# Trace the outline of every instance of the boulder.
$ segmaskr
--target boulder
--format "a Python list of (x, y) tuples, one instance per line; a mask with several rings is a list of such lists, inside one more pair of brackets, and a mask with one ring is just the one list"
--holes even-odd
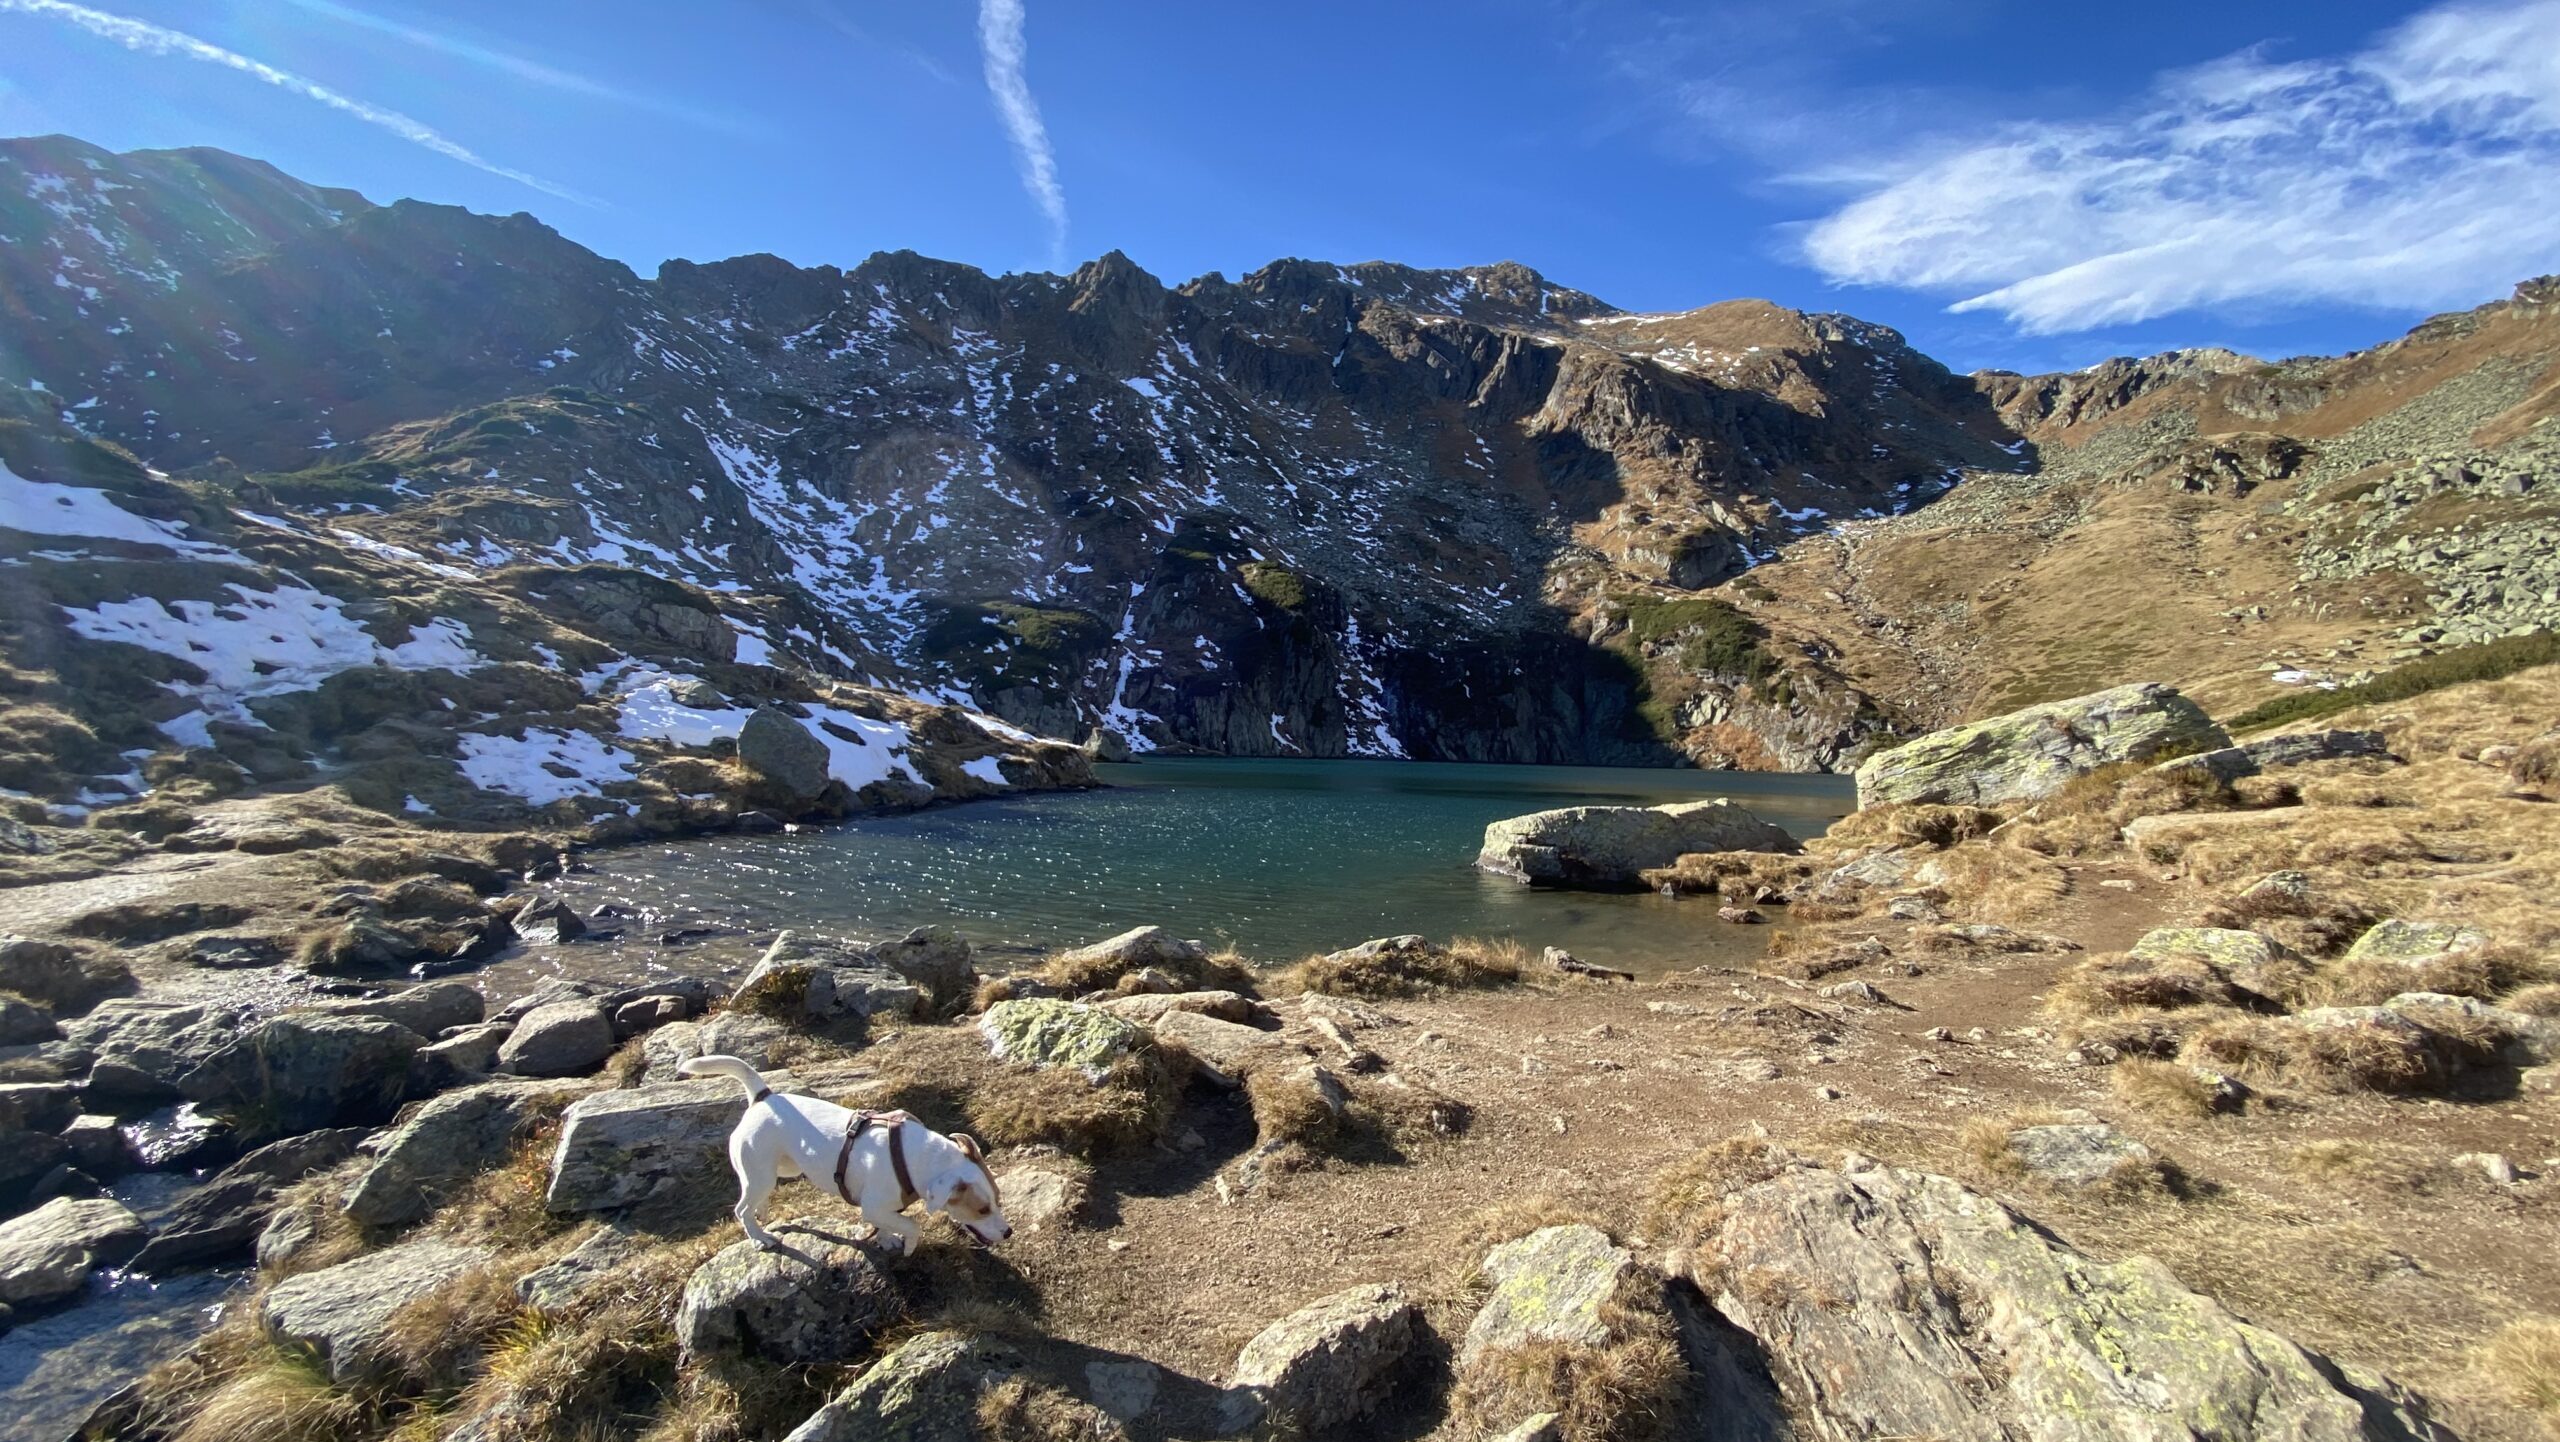
[(2445, 953), (2475, 950), (2489, 943), (2487, 934), (2470, 927), (2448, 922), (2414, 922), (2393, 918), (2379, 922), (2360, 935), (2347, 951), (2345, 960), (2414, 962), (2428, 960)]
[(2011, 1131), (2006, 1144), (2007, 1154), (2032, 1177), (2058, 1186), (2076, 1189), (2103, 1184), (2120, 1174), (2120, 1168), (2150, 1164), (2154, 1155), (2147, 1146), (2102, 1123), (2090, 1122), (2028, 1126)]
[(589, 932), (586, 920), (564, 901), (556, 897), (543, 897), (527, 905), (514, 916), (513, 923), (518, 936), (525, 944), (549, 946), (576, 942)]
[(519, 1278), (515, 1290), (522, 1301), (540, 1311), (556, 1312), (574, 1305), (598, 1284), (616, 1277), (630, 1260), (647, 1250), (651, 1240), (644, 1234), (607, 1223), (564, 1256)]
[(2274, 963), (2282, 954), (2271, 940), (2255, 931), (2206, 927), (2160, 927), (2143, 934), (2130, 950), (2130, 955), (2147, 960), (2193, 959), (2205, 963), (2226, 974), (2263, 969)]
[(769, 705), (752, 712), (737, 737), (737, 759), (745, 767), (771, 783), (796, 802), (814, 802), (832, 782), (830, 750), (795, 717)]
[(62, 1023), (64, 1041), (54, 1044), (70, 1058), (80, 1058), (89, 1069), (84, 1089), (92, 1098), (117, 1103), (117, 1110), (180, 1099), (182, 1078), (238, 1039), (244, 1012), (238, 1007), (136, 998), (115, 998), (99, 1002), (87, 1015)]
[(1310, 1053), (1281, 1035), (1187, 1011), (1172, 1010), (1158, 1017), (1150, 1029), (1157, 1037), (1180, 1047), (1194, 1059), (1205, 1077), (1219, 1086), (1238, 1087), (1259, 1068), (1308, 1062)]
[(711, 1197), (735, 1190), (725, 1142), (746, 1106), (746, 1097), (733, 1080), (664, 1082), (587, 1095), (567, 1108), (544, 1200), (553, 1212), (575, 1212), (620, 1207), (668, 1196)]
[(210, 1057), (179, 1080), (180, 1090), (201, 1105), (254, 1118), (257, 1128), (272, 1134), (295, 1133), (332, 1125), (379, 1121), (389, 1115), (404, 1095), (411, 1056), (426, 1043), (418, 1034), (398, 1024), (364, 1016), (291, 1013), (271, 1018)]
[(932, 1331), (902, 1341), (785, 1438), (785, 1442), (977, 1442), (977, 1401), (984, 1390), (1023, 1371), (1027, 1362), (1015, 1348), (996, 1339), (950, 1331)]
[(83, 1114), (74, 1118), (59, 1134), (73, 1164), (94, 1177), (111, 1177), (129, 1169), (131, 1159), (127, 1153), (118, 1120), (111, 1115)]
[(652, 995), (624, 1002), (613, 1009), (611, 1020), (614, 1035), (623, 1039), (653, 1031), (661, 1026), (685, 1020), (690, 1013), (683, 998), (665, 995)]
[(1093, 1003), (1112, 1014), (1149, 1026), (1171, 1012), (1191, 1013), (1242, 1025), (1257, 1025), (1275, 1021), (1277, 1016), (1264, 1004), (1227, 989), (1118, 996)]
[(0, 1225), (0, 1304), (15, 1307), (58, 1300), (80, 1290), (95, 1267), (123, 1259), (142, 1243), (147, 1233), (141, 1221), (121, 1203), (105, 1199), (58, 1198)]
[(1952, 1181), (1853, 1157), (1842, 1169), (1796, 1168), (1727, 1196), (1722, 1221), (1701, 1250), (1718, 1258), (1718, 1305), (1765, 1346), (1799, 1425), (1819, 1436), (2071, 1439), (2213, 1437), (2228, 1442), (2436, 1442), (2447, 1438), (2408, 1396), (2381, 1379), (2314, 1355), (2181, 1286), (2163, 1264), (2142, 1255), (2111, 1265), (2089, 1260), (1999, 1204)]
[(728, 1010), (697, 1023), (670, 1023), (646, 1034), (643, 1044), (644, 1080), (654, 1082), (677, 1080), (681, 1075), (677, 1069), (683, 1061), (707, 1054), (733, 1055), (762, 1070), (772, 1065), (771, 1048), (793, 1034), (783, 1022), (750, 1012)]
[(1211, 956), (1209, 948), (1200, 941), (1177, 938), (1161, 926), (1141, 926), (1089, 945), (1060, 952), (1056, 961), (1063, 967), (1079, 970), (1100, 970), (1118, 974), (1153, 967), (1167, 967), (1186, 972)]
[(554, 1077), (586, 1072), (601, 1064), (618, 1044), (612, 1019), (595, 1000), (580, 998), (537, 1007), (521, 1018), (496, 1052), (501, 1070), (521, 1076)]
[(509, 1022), (491, 1022), (464, 1029), (420, 1049), (411, 1059), (409, 1092), (414, 1096), (427, 1096), (483, 1080), (496, 1068), (499, 1049), (514, 1029)]
[(1371, 1284), (1355, 1287), (1318, 1300), (1264, 1329), (1242, 1348), (1231, 1376), (1222, 1422), (1237, 1431), (1265, 1415), (1303, 1433), (1320, 1434), (1366, 1414), (1387, 1398), (1418, 1336), (1420, 1308), (1396, 1286)]
[(374, 1369), (391, 1323), (403, 1307), (429, 1295), (492, 1259), (487, 1250), (436, 1239), (420, 1239), (373, 1251), (337, 1265), (287, 1278), (267, 1291), (260, 1310), (268, 1331), (280, 1340), (309, 1347), (326, 1366), (332, 1380), (343, 1385), (359, 1381)]
[(248, 1254), (270, 1219), (277, 1193), (294, 1182), (347, 1160), (368, 1134), (364, 1128), (339, 1128), (303, 1134), (256, 1149), (225, 1168), (202, 1187), (186, 1194), (161, 1220), (153, 1237), (132, 1260), (134, 1271), (156, 1277), (185, 1267), (213, 1265)]
[(303, 1014), (370, 1017), (399, 1025), (425, 1038), (436, 1038), (453, 1029), (481, 1023), (485, 1014), (485, 999), (477, 987), (467, 982), (449, 980), (428, 983), (384, 995), (323, 1002), (300, 1010)]
[(137, 984), (123, 961), (74, 945), (10, 935), (0, 937), (0, 989), (43, 1003), (59, 1014), (77, 1014), (108, 997), (133, 992)]
[(61, 1035), (50, 1008), (12, 995), (0, 994), (0, 1046), (18, 1046), (50, 1041)]
[(1030, 1234), (1054, 1228), (1070, 1227), (1080, 1220), (1089, 1192), (1084, 1182), (1069, 1174), (1032, 1165), (1018, 1165), (993, 1174), (1007, 1218), (1017, 1231)]
[(1022, 999), (997, 1002), (981, 1017), (978, 1026), (992, 1053), (999, 1059), (1046, 1067), (1072, 1065), (1097, 1080), (1114, 1062), (1140, 1044), (1147, 1033), (1134, 1023), (1095, 1006), (1053, 999)]
[(868, 947), (785, 931), (779, 934), (761, 959), (732, 993), (732, 1009), (780, 1019), (802, 1017), (821, 1024), (849, 1018), (866, 1021), (875, 1016), (911, 1017), (930, 1010), (923, 987), (873, 957)]
[(1491, 1249), (1480, 1268), (1493, 1287), (1468, 1328), (1458, 1359), (1462, 1368), (1486, 1353), (1543, 1341), (1599, 1349), (1614, 1339), (1608, 1312), (1624, 1287), (1645, 1282), (1646, 1274), (1631, 1252), (1617, 1246), (1597, 1227), (1579, 1223), (1547, 1227)]
[(56, 1132), (67, 1126), (80, 1112), (80, 1091), (68, 1082), (0, 1082), (0, 1132), (35, 1131)]
[(372, 1151), (376, 1160), (345, 1196), (344, 1211), (367, 1228), (397, 1225), (420, 1219), (480, 1174), (505, 1162), (523, 1138), (546, 1119), (592, 1091), (590, 1082), (554, 1080), (494, 1080), (442, 1095), (413, 1108)]
[(870, 948), (872, 956), (924, 990), (929, 1011), (934, 1017), (953, 1015), (971, 1003), (980, 979), (974, 964), (971, 944), (955, 930), (944, 926), (916, 928), (897, 941), (878, 943)]
[(2042, 798), (2077, 776), (2114, 763), (2147, 760), (2171, 751), (2199, 751), (2232, 746), (2231, 737), (2173, 687), (2142, 682), (2026, 709), (1929, 734), (1869, 758), (1856, 772), (1860, 807), (1896, 802), (1990, 806)]
[(2278, 734), (2173, 759), (2153, 768), (2160, 773), (2203, 772), (2227, 783), (2277, 767), (2298, 765), (2316, 761), (2389, 755), (2385, 739), (2380, 731), (2330, 730)]
[(904, 1312), (904, 1298), (867, 1249), (812, 1220), (801, 1219), (771, 1229), (783, 1246), (770, 1252), (745, 1239), (729, 1245), (695, 1270), (686, 1283), (676, 1321), (677, 1335), (687, 1355), (741, 1354), (788, 1366), (837, 1365), (864, 1354), (870, 1339)]
[(1671, 865), (1683, 853), (1724, 851), (1797, 852), (1801, 847), (1789, 833), (1742, 808), (1719, 799), (1651, 807), (1600, 806), (1563, 808), (1497, 821), (1486, 827), (1477, 868), (1529, 885), (1640, 888), (1644, 871)]

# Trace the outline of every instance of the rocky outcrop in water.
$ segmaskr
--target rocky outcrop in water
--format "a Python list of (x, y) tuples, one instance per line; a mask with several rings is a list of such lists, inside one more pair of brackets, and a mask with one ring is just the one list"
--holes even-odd
[(1540, 812), (1488, 824), (1476, 863), (1479, 869), (1527, 884), (1625, 889), (1641, 886), (1643, 872), (1670, 865), (1683, 854), (1732, 851), (1795, 852), (1800, 846), (1789, 833), (1746, 810), (1719, 799), (1650, 807), (1576, 807)]

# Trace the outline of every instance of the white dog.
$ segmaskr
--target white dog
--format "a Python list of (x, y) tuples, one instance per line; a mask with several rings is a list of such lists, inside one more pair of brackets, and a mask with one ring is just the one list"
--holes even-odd
[(974, 1139), (965, 1134), (944, 1137), (901, 1112), (861, 1113), (811, 1097), (774, 1092), (757, 1071), (735, 1056), (709, 1055), (685, 1061), (678, 1070), (687, 1076), (722, 1075), (736, 1079), (749, 1091), (750, 1105), (729, 1138), (729, 1154), (743, 1193), (734, 1213), (750, 1239), (768, 1251), (781, 1244), (759, 1224), (763, 1206), (779, 1182), (797, 1176), (838, 1192), (880, 1233), (894, 1239), (901, 1254), (910, 1253), (921, 1239), (921, 1227), (901, 1213), (907, 1205), (922, 1199), (928, 1213), (943, 1213), (979, 1246), (993, 1245), (1012, 1234), (995, 1182)]

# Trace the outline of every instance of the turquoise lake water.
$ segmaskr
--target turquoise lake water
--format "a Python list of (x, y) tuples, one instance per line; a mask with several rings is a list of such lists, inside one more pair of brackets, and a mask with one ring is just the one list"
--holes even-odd
[[(870, 937), (941, 922), (966, 933), (995, 964), (1154, 923), (1276, 964), (1388, 934), (1509, 937), (1644, 973), (1759, 956), (1766, 933), (1715, 922), (1712, 900), (1532, 890), (1476, 872), (1471, 865), (1486, 823), (1523, 812), (1579, 804), (1646, 804), (1724, 796), (1800, 836), (1815, 835), (1852, 807), (1848, 778), (1697, 771), (1353, 761), (1170, 759), (1101, 768), (1109, 788), (981, 801), (787, 835), (719, 837), (599, 854), (593, 873), (569, 878), (573, 904), (624, 908), (622, 944), (552, 949), (499, 965), (496, 986), (550, 972), (681, 970), (703, 954), (728, 958), (780, 926)], [(693, 947), (660, 947), (650, 939), (679, 926), (729, 929)]]

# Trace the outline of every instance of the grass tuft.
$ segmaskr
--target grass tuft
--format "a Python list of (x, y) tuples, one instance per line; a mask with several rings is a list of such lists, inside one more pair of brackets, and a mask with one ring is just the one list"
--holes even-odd
[(1520, 983), (1527, 966), (1526, 948), (1513, 939), (1458, 938), (1444, 947), (1427, 946), (1413, 950), (1359, 955), (1346, 952), (1308, 958), (1280, 972), (1279, 986), (1287, 992), (1310, 992), (1369, 1000), (1408, 999), (1454, 990), (1508, 986)]

